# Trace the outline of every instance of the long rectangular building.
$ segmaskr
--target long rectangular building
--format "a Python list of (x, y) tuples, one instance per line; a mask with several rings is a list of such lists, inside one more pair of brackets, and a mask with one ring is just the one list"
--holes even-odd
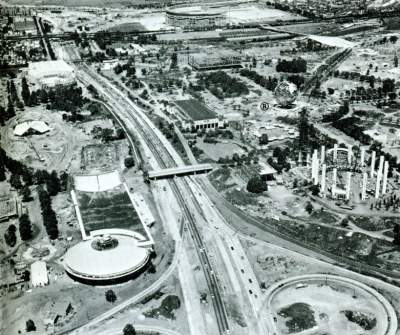
[(186, 120), (182, 124), (183, 128), (189, 129), (193, 126), (196, 130), (209, 129), (213, 129), (223, 127), (224, 122), (219, 119), (216, 113), (215, 113), (201, 102), (195, 99), (190, 99), (186, 100), (178, 100), (174, 102), (174, 103), (178, 110), (182, 115), (186, 116)]

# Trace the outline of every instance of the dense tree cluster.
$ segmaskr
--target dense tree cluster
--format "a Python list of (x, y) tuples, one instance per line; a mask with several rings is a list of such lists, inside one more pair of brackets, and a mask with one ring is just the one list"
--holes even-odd
[(261, 193), (268, 190), (268, 187), (265, 181), (262, 180), (261, 177), (254, 177), (250, 179), (249, 180), (246, 188), (248, 192), (255, 193)]
[(344, 116), (349, 113), (349, 103), (348, 101), (344, 101), (344, 102), (338, 109), (338, 110), (328, 114), (323, 115), (322, 120), (324, 122), (332, 122), (336, 121), (340, 119)]
[(296, 59), (288, 60), (284, 60), (286, 59), (279, 60), (276, 66), (276, 71), (279, 72), (298, 73), (307, 72), (307, 61), (301, 58), (294, 58)]
[(53, 240), (57, 239), (59, 235), (58, 226), (58, 221), (55, 213), (52, 207), (52, 200), (48, 192), (43, 189), (44, 188), (39, 188), (38, 191), (44, 225), (47, 233), (50, 239)]
[(4, 238), (7, 245), (11, 247), (14, 247), (16, 243), (17, 240), (16, 235), (16, 229), (15, 225), (10, 225), (7, 229), (4, 234)]
[(26, 241), (31, 239), (33, 234), (32, 229), (32, 225), (29, 217), (28, 214), (22, 214), (19, 219), (19, 229), (20, 237), (22, 241)]
[(361, 119), (357, 117), (353, 116), (345, 118), (343, 118), (332, 122), (332, 126), (340, 130), (347, 135), (359, 141), (364, 144), (368, 144), (372, 141), (370, 136), (363, 133), (365, 129), (361, 124), (362, 124)]
[(61, 111), (72, 112), (77, 112), (84, 104), (85, 100), (82, 94), (82, 88), (75, 84), (65, 86), (59, 86), (54, 88), (48, 89), (40, 89), (35, 92), (38, 98), (41, 102), (45, 103), (47, 102), (48, 109), (53, 109)]
[(273, 157), (269, 157), (267, 161), (279, 174), (284, 169), (290, 169), (290, 164), (286, 161), (289, 157), (290, 153), (290, 150), (287, 146), (285, 149), (281, 149), (281, 147), (275, 147), (273, 151)]
[(273, 91), (276, 87), (278, 83), (278, 79), (274, 77), (269, 76), (268, 78), (261, 75), (254, 71), (247, 69), (243, 69), (240, 71), (240, 75), (247, 78), (252, 80), (257, 84), (268, 90)]
[(245, 83), (233, 77), (229, 76), (226, 72), (222, 71), (213, 72), (199, 75), (199, 83), (202, 87), (207, 89), (218, 98), (222, 99), (226, 97), (234, 97), (247, 94), (249, 93), (249, 90)]

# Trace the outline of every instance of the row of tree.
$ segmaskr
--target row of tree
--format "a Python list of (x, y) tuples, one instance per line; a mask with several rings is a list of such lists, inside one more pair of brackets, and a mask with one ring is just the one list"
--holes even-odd
[(59, 235), (58, 226), (58, 221), (55, 213), (52, 207), (52, 200), (49, 194), (50, 193), (46, 191), (41, 187), (39, 187), (38, 190), (39, 199), (41, 207), (41, 211), (43, 219), (43, 223), (46, 229), (46, 231), (50, 239), (53, 240), (57, 239)]

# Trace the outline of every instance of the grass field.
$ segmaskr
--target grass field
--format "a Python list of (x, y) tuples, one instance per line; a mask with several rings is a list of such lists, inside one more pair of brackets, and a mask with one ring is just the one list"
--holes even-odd
[(111, 229), (113, 228), (128, 229), (141, 233), (145, 235), (144, 229), (127, 193), (113, 190), (99, 193), (91, 193), (79, 192), (78, 197), (79, 205), (86, 232), (101, 229)]

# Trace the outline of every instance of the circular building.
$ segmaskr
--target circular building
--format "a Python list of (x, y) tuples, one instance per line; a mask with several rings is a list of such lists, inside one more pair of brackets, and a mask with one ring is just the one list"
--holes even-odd
[(64, 267), (69, 276), (76, 280), (87, 284), (98, 285), (105, 285), (125, 281), (138, 275), (147, 263), (150, 257), (150, 249), (139, 245), (137, 233), (128, 232), (124, 233), (119, 230), (115, 233), (110, 230), (110, 234), (106, 233), (95, 236), (91, 239), (80, 242), (67, 251), (64, 258)]
[(166, 11), (166, 23), (171, 26), (184, 28), (197, 29), (210, 29), (215, 27), (224, 26), (226, 23), (226, 15), (224, 11), (214, 9), (204, 8), (200, 6), (194, 6), (192, 7), (178, 7), (168, 8)]
[(284, 108), (289, 108), (294, 103), (297, 98), (298, 94), (297, 86), (294, 84), (290, 82), (286, 81), (283, 81), (279, 83), (275, 89), (274, 94), (276, 100), (279, 106), (283, 107)]

